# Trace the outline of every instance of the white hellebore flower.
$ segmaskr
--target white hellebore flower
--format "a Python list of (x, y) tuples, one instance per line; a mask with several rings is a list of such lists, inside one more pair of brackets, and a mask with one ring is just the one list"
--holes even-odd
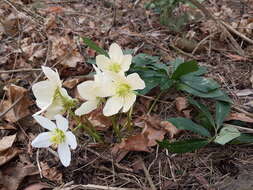
[(104, 74), (106, 73), (102, 73), (97, 67), (93, 66), (96, 71), (96, 75), (94, 75), (94, 81), (86, 81), (82, 83), (77, 86), (78, 91), (81, 97), (88, 101), (85, 101), (75, 112), (75, 114), (79, 116), (90, 113), (92, 111), (96, 109), (102, 101), (103, 98), (106, 97), (111, 96), (110, 91), (107, 90), (107, 84), (111, 82), (111, 79)]
[(100, 69), (105, 72), (110, 72), (122, 74), (127, 71), (129, 70), (131, 64), (132, 58), (132, 56), (130, 55), (123, 55), (123, 53), (119, 45), (115, 43), (112, 43), (109, 49), (109, 58), (104, 55), (100, 55), (96, 56), (96, 63), (99, 69)]
[(107, 87), (109, 92), (110, 90), (113, 95), (107, 101), (103, 110), (103, 114), (106, 116), (110, 116), (115, 114), (119, 112), (122, 107), (122, 112), (126, 112), (131, 108), (134, 103), (136, 99), (136, 93), (134, 90), (144, 89), (145, 88), (145, 84), (143, 80), (141, 79), (137, 73), (132, 73), (134, 74), (131, 74), (126, 77), (123, 75), (112, 75), (112, 79), (113, 81), (112, 85)]
[(68, 94), (66, 90), (67, 89), (62, 88), (62, 82), (57, 71), (54, 71), (48, 67), (42, 66), (42, 69), (48, 80), (38, 82), (32, 86), (32, 90), (34, 95), (35, 96), (37, 105), (41, 110), (34, 115), (37, 115), (45, 111), (46, 111), (45, 116), (49, 118), (49, 119), (53, 119), (54, 116), (58, 114), (63, 114), (66, 110), (74, 105), (74, 101)]
[(75, 136), (71, 131), (67, 131), (68, 129), (68, 120), (62, 116), (61, 115), (57, 115), (55, 116), (56, 122), (56, 126), (55, 123), (44, 117), (35, 114), (34, 119), (43, 127), (49, 130), (49, 132), (44, 132), (40, 134), (33, 140), (31, 144), (33, 147), (40, 148), (44, 148), (48, 147), (52, 145), (56, 145), (58, 146), (58, 150), (57, 151), (61, 162), (65, 167), (69, 166), (71, 159), (71, 154), (69, 146), (73, 149), (76, 149), (77, 145), (76, 137)]

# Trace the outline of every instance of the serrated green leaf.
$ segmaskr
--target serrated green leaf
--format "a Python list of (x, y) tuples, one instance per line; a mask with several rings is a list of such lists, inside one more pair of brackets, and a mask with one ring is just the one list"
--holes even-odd
[(211, 136), (208, 130), (202, 126), (199, 125), (195, 123), (191, 120), (186, 118), (180, 117), (176, 117), (178, 118), (171, 118), (167, 120), (172, 123), (176, 128), (184, 130), (188, 130), (203, 136), (209, 137)]
[(83, 37), (82, 39), (85, 44), (90, 48), (94, 50), (98, 53), (106, 56), (109, 57), (108, 53), (102, 48), (98, 46), (98, 45), (88, 38)]
[(179, 65), (182, 65), (180, 64), (184, 63), (184, 59), (178, 58), (176, 58), (176, 59), (170, 62), (169, 61), (169, 65), (172, 65), (173, 69), (173, 72), (175, 72)]
[(251, 134), (241, 134), (240, 136), (236, 138), (231, 142), (229, 143), (232, 144), (244, 144), (253, 143), (253, 135)]
[(218, 143), (219, 144), (223, 145), (240, 136), (241, 134), (237, 128), (236, 128), (232, 125), (230, 125), (226, 124), (220, 131), (218, 135), (215, 139), (214, 142)]
[(231, 103), (232, 101), (223, 91), (219, 89), (206, 93), (204, 93), (194, 89), (187, 85), (182, 83), (178, 83), (177, 85), (177, 89), (180, 90), (184, 91), (193, 95), (196, 96), (204, 98), (213, 98), (213, 99), (222, 101)]
[(202, 92), (207, 93), (214, 90), (219, 88), (220, 86), (217, 82), (211, 79), (205, 78), (206, 77), (190, 76), (182, 76), (180, 79), (182, 82), (183, 83), (189, 86), (194, 89)]
[(212, 116), (212, 115), (208, 109), (207, 106), (203, 105), (203, 104), (196, 101), (190, 97), (188, 99), (189, 103), (193, 105), (202, 112), (214, 128), (215, 126), (215, 122)]
[(198, 124), (206, 128), (210, 133), (216, 131), (214, 130), (215, 128), (210, 122), (203, 112), (199, 112), (195, 118), (194, 119)]
[(189, 73), (189, 74), (183, 76), (200, 76), (207, 73), (208, 72), (207, 68), (203, 66), (199, 66), (199, 69), (197, 71)]
[(228, 115), (230, 111), (231, 107), (231, 105), (229, 103), (225, 102), (217, 101), (216, 104), (216, 112), (215, 116), (216, 115), (215, 119), (216, 121), (216, 125), (217, 129), (221, 126), (222, 126), (223, 123), (225, 119)]
[(158, 143), (160, 147), (168, 149), (170, 152), (177, 153), (182, 153), (191, 152), (195, 150), (199, 149), (209, 144), (209, 141), (205, 139), (191, 139), (189, 140), (185, 140), (171, 143), (167, 140), (163, 140), (162, 142), (158, 142)]
[(185, 62), (179, 65), (175, 71), (173, 73), (171, 78), (175, 80), (178, 80), (180, 77), (189, 73), (197, 71), (199, 67), (198, 66), (197, 62), (195, 61), (188, 61), (190, 62)]

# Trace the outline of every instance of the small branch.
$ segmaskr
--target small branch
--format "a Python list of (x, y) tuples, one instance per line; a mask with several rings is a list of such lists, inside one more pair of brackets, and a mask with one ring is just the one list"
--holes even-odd
[(64, 188), (64, 190), (70, 190), (80, 188), (78, 189), (91, 190), (139, 190), (141, 189), (133, 188), (125, 188), (113, 187), (105, 186), (97, 185), (89, 184), (87, 185), (72, 185), (72, 186), (68, 188)]
[(151, 188), (151, 190), (157, 190), (153, 182), (148, 170), (145, 165), (143, 161), (144, 160), (141, 160), (141, 164), (145, 175), (148, 181)]
[(28, 72), (37, 71), (41, 71), (41, 69), (34, 68), (36, 69), (28, 68), (25, 68), (21, 69), (17, 69), (2, 71), (0, 71), (0, 74), (6, 73), (10, 73), (23, 72)]

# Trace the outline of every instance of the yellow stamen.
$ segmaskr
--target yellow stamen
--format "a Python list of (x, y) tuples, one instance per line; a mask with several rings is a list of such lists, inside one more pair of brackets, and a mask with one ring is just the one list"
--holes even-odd
[(131, 90), (131, 86), (125, 83), (120, 83), (122, 84), (119, 84), (116, 90), (116, 94), (121, 97), (123, 97), (127, 95), (130, 91)]
[(53, 135), (50, 139), (51, 142), (58, 145), (64, 142), (66, 137), (64, 132), (61, 130), (57, 128), (53, 131)]
[(121, 65), (117, 63), (113, 63), (109, 65), (108, 70), (116, 73), (120, 72), (121, 68)]

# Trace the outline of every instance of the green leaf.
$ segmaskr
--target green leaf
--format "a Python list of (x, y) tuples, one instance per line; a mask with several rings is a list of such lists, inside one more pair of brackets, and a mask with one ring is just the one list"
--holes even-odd
[(231, 142), (229, 143), (234, 144), (244, 144), (253, 143), (253, 135), (251, 134), (241, 134), (240, 136), (236, 138)]
[(216, 120), (216, 125), (217, 129), (221, 126), (222, 126), (223, 123), (225, 119), (228, 115), (230, 111), (231, 107), (232, 106), (228, 103), (226, 102), (217, 101), (216, 104), (216, 115), (215, 113), (216, 117), (215, 116)]
[(177, 80), (182, 76), (192, 72), (197, 71), (199, 67), (198, 66), (197, 62), (195, 61), (188, 61), (190, 62), (185, 62), (179, 65), (175, 71), (173, 73), (171, 78)]
[(174, 84), (173, 80), (168, 79), (164, 78), (162, 78), (159, 85), (161, 90), (162, 91), (169, 90), (167, 89), (172, 88), (170, 87)]
[(219, 89), (206, 93), (204, 93), (194, 89), (187, 85), (182, 83), (178, 83), (180, 84), (177, 84), (177, 89), (180, 90), (184, 91), (193, 95), (196, 96), (204, 98), (213, 98), (213, 99), (222, 101), (231, 103), (232, 101), (223, 91)]
[(180, 79), (183, 83), (199, 91), (206, 93), (214, 90), (220, 87), (220, 85), (215, 81), (214, 80), (203, 77), (191, 76), (187, 75), (189, 76), (182, 76)]
[(207, 107), (207, 106), (204, 105), (196, 101), (190, 97), (188, 99), (189, 103), (193, 105), (203, 113), (205, 117), (206, 117), (213, 127), (215, 127), (215, 122), (210, 112)]
[(168, 149), (170, 152), (177, 153), (182, 153), (191, 152), (195, 150), (199, 149), (209, 144), (209, 141), (204, 139), (191, 139), (189, 140), (185, 140), (171, 143), (167, 140), (163, 140), (162, 142), (158, 142), (158, 143), (160, 147)]
[(82, 38), (84, 43), (90, 48), (94, 50), (98, 53), (106, 56), (109, 57), (108, 53), (102, 48), (98, 46), (98, 45), (88, 38), (82, 37), (84, 38)]
[(213, 132), (214, 132), (214, 130), (215, 126), (212, 125), (206, 116), (203, 112), (199, 112), (195, 118), (193, 119), (200, 125), (201, 125), (207, 129), (210, 133)]
[(186, 118), (180, 117), (176, 117), (178, 118), (171, 118), (167, 120), (172, 123), (175, 127), (179, 129), (188, 130), (204, 136), (209, 137), (211, 136), (208, 130), (202, 126), (199, 125), (195, 123), (191, 120)]
[(132, 62), (134, 66), (142, 66), (147, 65), (151, 64), (149, 65), (153, 65), (158, 62), (159, 62), (159, 57), (157, 56), (152, 56), (147, 54), (141, 53), (133, 57)]
[(218, 136), (215, 138), (214, 142), (218, 143), (219, 144), (223, 145), (240, 136), (241, 134), (237, 128), (236, 128), (232, 125), (230, 125), (226, 124), (220, 131)]
[(175, 72), (179, 65), (182, 65), (180, 64), (184, 63), (184, 59), (178, 58), (176, 58), (176, 59), (168, 63), (171, 65), (172, 65), (173, 69), (173, 72)]
[(200, 76), (207, 73), (208, 72), (206, 67), (203, 66), (199, 66), (199, 69), (197, 71), (189, 73), (189, 74), (183, 76)]

